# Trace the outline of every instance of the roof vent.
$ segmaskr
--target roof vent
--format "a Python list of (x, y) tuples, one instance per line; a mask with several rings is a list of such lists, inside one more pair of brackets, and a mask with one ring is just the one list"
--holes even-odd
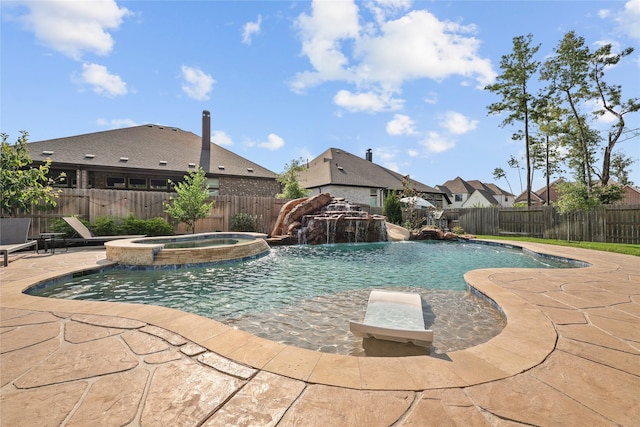
[(119, 161), (120, 160), (122, 162), (126, 162), (130, 159), (127, 157), (120, 157)]
[(53, 155), (54, 153), (54, 151), (47, 150), (43, 150), (42, 153), (42, 155)]
[(254, 169), (249, 167), (247, 169), (248, 172), (254, 172)]
[(225, 168), (225, 166), (223, 165), (218, 165), (218, 169), (220, 170), (224, 170)]
[(85, 154), (85, 156), (84, 157), (88, 159), (92, 159), (95, 158), (95, 154)]
[(160, 163), (159, 164), (163, 166), (167, 165), (167, 161), (166, 160), (162, 160), (158, 162)]
[(196, 164), (194, 163), (188, 163), (188, 166), (191, 168), (195, 168)]
[(341, 166), (337, 166), (337, 169), (342, 171), (343, 170), (345, 169)]

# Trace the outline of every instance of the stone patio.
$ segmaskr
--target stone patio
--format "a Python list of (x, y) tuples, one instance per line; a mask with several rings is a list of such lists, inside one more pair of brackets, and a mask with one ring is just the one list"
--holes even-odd
[(48, 299), (25, 295), (20, 292), (36, 282), (107, 264), (104, 250), (83, 250), (52, 254), (13, 253), (8, 267), (0, 269), (0, 424), (8, 426), (166, 425), (175, 426), (277, 426), (302, 425), (308, 426), (541, 425), (640, 425), (640, 258), (630, 256), (528, 243), (527, 249), (590, 262), (587, 268), (555, 270), (537, 269), (485, 269), (467, 273), (466, 280), (501, 306), (509, 320), (503, 332), (488, 342), (469, 349), (448, 353), (448, 360), (420, 356), (400, 358), (361, 358), (320, 353), (274, 343), (228, 327), (212, 320), (166, 308), (141, 305)]

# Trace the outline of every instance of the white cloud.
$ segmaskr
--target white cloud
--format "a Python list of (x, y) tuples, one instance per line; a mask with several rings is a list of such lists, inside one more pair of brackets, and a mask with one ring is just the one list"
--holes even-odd
[(114, 42), (109, 31), (117, 30), (121, 24), (124, 18), (132, 14), (128, 9), (118, 6), (115, 1), (110, 0), (96, 1), (77, 1), (50, 0), (46, 1), (25, 1), (20, 3), (28, 7), (29, 13), (18, 17), (28, 29), (33, 32), (40, 42), (76, 60), (80, 60), (84, 51), (102, 55), (106, 55), (111, 52)]
[(268, 135), (268, 140), (265, 142), (258, 143), (258, 147), (265, 148), (269, 150), (274, 151), (279, 149), (283, 147), (285, 144), (284, 140), (282, 138), (275, 134), (272, 133)]
[(434, 153), (439, 153), (444, 152), (455, 147), (455, 142), (449, 139), (448, 139), (436, 132), (429, 132), (426, 138), (420, 141), (419, 143), (426, 148), (429, 152)]
[(231, 137), (227, 135), (224, 131), (219, 130), (215, 130), (212, 134), (211, 141), (216, 144), (220, 146), (229, 146), (233, 145), (233, 142)]
[(139, 126), (140, 124), (131, 119), (113, 119), (109, 120), (101, 118), (97, 120), (97, 124), (100, 126), (106, 127), (110, 129), (115, 129), (131, 127), (135, 126)]
[(416, 134), (413, 120), (409, 116), (400, 114), (395, 114), (393, 120), (389, 121), (386, 126), (386, 130), (388, 134), (393, 136), (404, 135), (412, 135)]
[(335, 95), (333, 100), (335, 104), (351, 112), (371, 112), (392, 111), (400, 109), (402, 107), (403, 101), (402, 100), (370, 92), (364, 93), (352, 93), (346, 90), (341, 90)]
[(259, 15), (256, 22), (247, 22), (243, 27), (243, 35), (242, 42), (245, 44), (250, 45), (252, 40), (252, 36), (260, 33), (261, 27), (262, 19), (261, 15)]
[(306, 89), (328, 80), (348, 80), (351, 76), (347, 70), (348, 60), (341, 50), (343, 41), (349, 41), (357, 38), (360, 30), (359, 23), (359, 11), (357, 5), (351, 1), (340, 1), (336, 2), (314, 1), (312, 5), (312, 11), (310, 15), (304, 13), (299, 16), (296, 22), (302, 42), (302, 53), (307, 56), (314, 70), (298, 73), (291, 84), (292, 91), (302, 92)]
[(478, 55), (480, 43), (472, 34), (477, 30), (474, 26), (448, 21), (441, 21), (426, 10), (414, 10), (397, 19), (386, 20), (386, 13), (377, 14), (378, 22), (364, 22), (355, 1), (327, 2), (315, 0), (312, 4), (312, 14), (301, 14), (296, 21), (302, 41), (302, 53), (309, 58), (312, 69), (297, 74), (291, 84), (292, 91), (300, 92), (326, 81), (343, 81), (366, 89), (398, 93), (403, 83), (411, 80), (424, 78), (442, 80), (453, 75), (475, 79), (480, 88), (494, 80), (496, 74), (489, 60)]
[(620, 24), (623, 30), (631, 37), (640, 40), (640, 0), (630, 0), (625, 3), (624, 10), (618, 14), (617, 20)]
[(438, 94), (433, 92), (431, 92), (428, 94), (423, 99), (425, 103), (433, 105), (437, 103), (438, 101)]
[(183, 92), (189, 97), (198, 100), (209, 100), (209, 95), (215, 82), (211, 75), (205, 73), (200, 69), (196, 67), (191, 67), (184, 65), (181, 67), (182, 73), (182, 77), (184, 80), (182, 87)]
[(86, 63), (81, 66), (83, 70), (77, 82), (83, 84), (88, 84), (92, 86), (95, 93), (111, 97), (116, 96), (128, 94), (127, 85), (118, 75), (109, 73), (106, 67), (102, 65), (90, 63)]
[(417, 157), (421, 154), (420, 153), (418, 150), (414, 149), (408, 149), (407, 152), (408, 155), (413, 158)]
[(460, 135), (466, 133), (475, 129), (479, 123), (478, 120), (471, 120), (462, 114), (457, 112), (450, 111), (445, 113), (443, 117), (443, 122), (440, 124), (451, 133), (456, 135)]

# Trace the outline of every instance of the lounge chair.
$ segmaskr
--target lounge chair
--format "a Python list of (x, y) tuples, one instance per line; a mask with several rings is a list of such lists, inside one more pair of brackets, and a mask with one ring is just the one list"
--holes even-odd
[(113, 240), (135, 238), (142, 237), (146, 237), (143, 235), (127, 235), (105, 236), (94, 236), (88, 228), (76, 217), (63, 217), (62, 219), (70, 226), (72, 227), (77, 234), (82, 237), (79, 239), (67, 239), (67, 241), (74, 240), (78, 240), (85, 243), (92, 242), (105, 242)]
[(413, 344), (422, 347), (430, 347), (433, 340), (433, 330), (425, 330), (424, 318), (422, 308), (422, 300), (419, 294), (411, 293), (373, 290), (370, 294), (364, 320), (362, 323), (353, 321), (350, 322), (350, 330), (356, 337), (369, 338)]
[(0, 252), (3, 256), (3, 265), (8, 267), (8, 257), (9, 253), (15, 252), (26, 248), (33, 247), (35, 252), (37, 252), (38, 246), (37, 240), (28, 240), (28, 234), (31, 222), (31, 218), (0, 218)]

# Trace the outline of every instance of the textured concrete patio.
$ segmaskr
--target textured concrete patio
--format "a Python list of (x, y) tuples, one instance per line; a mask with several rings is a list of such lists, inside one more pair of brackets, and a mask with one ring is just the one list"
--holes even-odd
[(84, 269), (107, 265), (104, 250), (86, 250), (52, 254), (14, 254), (8, 267), (0, 269), (0, 424), (10, 426), (165, 425), (169, 426), (302, 425), (308, 426), (543, 425), (640, 425), (640, 259), (636, 257), (536, 244), (521, 244), (531, 250), (586, 261), (592, 266), (578, 269), (486, 269), (467, 273), (467, 281), (502, 307), (509, 321), (503, 332), (485, 344), (448, 354), (448, 360), (420, 356), (400, 358), (360, 358), (320, 353), (270, 342), (201, 317), (161, 307), (126, 304), (46, 299), (21, 294), (25, 288), (50, 278), (65, 276)]

